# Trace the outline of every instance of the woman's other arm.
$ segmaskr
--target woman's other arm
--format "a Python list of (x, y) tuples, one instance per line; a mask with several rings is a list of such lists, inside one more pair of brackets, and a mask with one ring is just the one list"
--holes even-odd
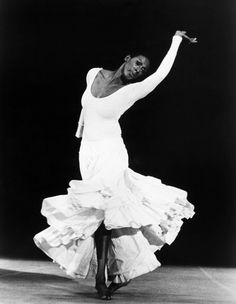
[[(75, 136), (78, 138), (82, 138), (83, 134), (84, 124), (84, 112), (83, 107), (81, 110), (79, 119), (78, 124), (77, 130)], [(92, 77), (94, 72), (96, 69), (97, 68), (94, 68), (90, 69), (87, 73), (86, 78), (86, 82), (87, 86), (88, 86), (91, 80), (91, 76)]]

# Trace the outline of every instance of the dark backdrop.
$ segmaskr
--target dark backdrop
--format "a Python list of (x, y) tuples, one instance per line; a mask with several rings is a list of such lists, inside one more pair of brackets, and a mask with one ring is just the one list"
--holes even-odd
[(138, 102), (120, 119), (124, 139), (130, 155), (130, 167), (139, 173), (151, 175), (161, 178), (162, 182), (188, 190), (189, 200), (196, 205), (196, 216), (184, 225), (181, 233), (171, 247), (166, 245), (158, 255), (162, 263), (219, 265), (236, 266), (236, 229), (235, 218), (236, 214), (234, 182), (235, 178), (235, 97), (234, 80), (235, 50), (235, 1), (199, 0), (162, 1), (154, 0), (39, 0), (9, 0), (1, 3), (1, 84), (2, 88), (1, 109), (1, 193), (0, 256), (27, 258), (47, 258), (33, 245), (32, 236), (47, 227), (45, 219), (39, 214), (43, 197), (66, 193), (70, 179), (80, 178), (78, 163), (79, 140), (74, 137), (80, 110), (80, 98), (85, 86), (85, 77), (88, 70), (93, 67), (116, 68), (122, 63), (125, 56), (130, 53), (143, 53), (150, 57), (153, 68), (157, 68), (170, 45), (172, 36), (177, 29), (188, 31), (189, 35), (197, 36), (199, 41), (197, 45), (182, 44), (172, 71), (161, 85), (144, 100)]

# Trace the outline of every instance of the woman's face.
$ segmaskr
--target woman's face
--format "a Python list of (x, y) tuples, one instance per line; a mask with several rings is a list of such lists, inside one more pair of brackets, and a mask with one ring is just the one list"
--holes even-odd
[(150, 64), (148, 58), (142, 55), (139, 55), (131, 58), (131, 56), (129, 55), (125, 57), (125, 62), (126, 62), (124, 66), (123, 73), (124, 77), (129, 81), (134, 80), (140, 77), (146, 72), (149, 67)]

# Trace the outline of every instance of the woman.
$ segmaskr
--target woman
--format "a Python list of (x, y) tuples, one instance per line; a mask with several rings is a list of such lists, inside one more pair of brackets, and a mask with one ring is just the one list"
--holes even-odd
[[(174, 241), (181, 227), (183, 218), (189, 218), (193, 216), (193, 206), (186, 199), (187, 195), (185, 191), (162, 184), (160, 180), (149, 176), (143, 176), (128, 168), (128, 155), (121, 136), (121, 131), (118, 121), (121, 115), (137, 101), (151, 92), (168, 74), (174, 62), (180, 43), (184, 37), (195, 43), (197, 38), (189, 38), (184, 31), (177, 31), (173, 37), (171, 47), (157, 70), (151, 75), (142, 81), (136, 81), (145, 74), (149, 66), (149, 60), (141, 55), (133, 57), (127, 56), (123, 64), (116, 71), (110, 71), (99, 68), (92, 68), (87, 75), (87, 87), (82, 97), (82, 110), (76, 135), (82, 138), (79, 156), (80, 169), (83, 181), (74, 180), (70, 182), (67, 194), (44, 199), (41, 213), (47, 218), (49, 227), (36, 235), (34, 239), (37, 245), (41, 249), (63, 268), (68, 275), (77, 278), (86, 278), (91, 273), (96, 275), (96, 287), (99, 297), (106, 300), (110, 299), (115, 290), (128, 284), (133, 278), (153, 270), (160, 265), (153, 253), (162, 247), (165, 243), (170, 244)], [(111, 282), (109, 286), (106, 285), (107, 279)]]

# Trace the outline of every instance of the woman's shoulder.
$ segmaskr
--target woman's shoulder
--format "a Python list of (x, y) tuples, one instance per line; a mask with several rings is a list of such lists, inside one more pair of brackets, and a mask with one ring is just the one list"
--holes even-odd
[(112, 75), (114, 72), (113, 71), (102, 68), (100, 72), (101, 72), (101, 73), (104, 77), (108, 77)]
[(98, 71), (102, 69), (101, 67), (97, 67), (89, 69), (88, 73), (87, 71), (86, 80), (87, 84), (89, 83), (91, 79)]

